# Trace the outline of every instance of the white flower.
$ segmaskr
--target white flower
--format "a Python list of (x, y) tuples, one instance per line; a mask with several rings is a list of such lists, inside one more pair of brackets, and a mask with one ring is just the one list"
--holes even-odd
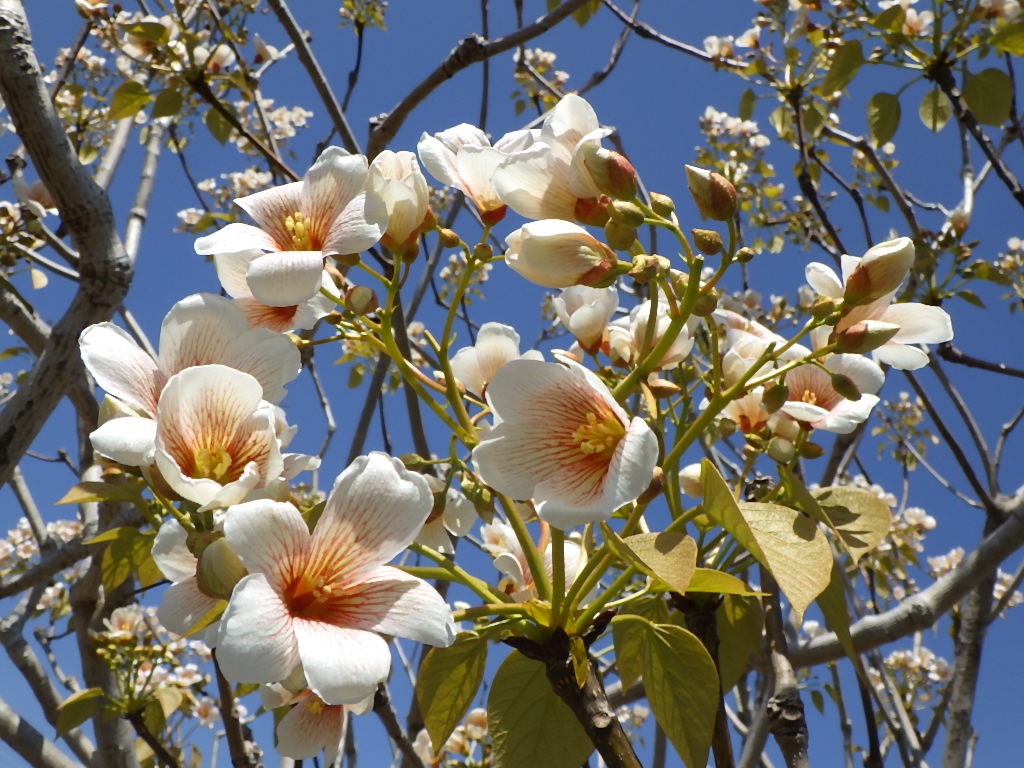
[(618, 306), (618, 293), (614, 286), (603, 288), (595, 288), (581, 285), (565, 288), (553, 301), (553, 306), (561, 325), (574, 336), (586, 352), (594, 353), (601, 345), (607, 326)]
[(381, 197), (387, 207), (388, 225), (381, 242), (393, 252), (401, 253), (418, 247), (416, 240), (427, 212), (429, 189), (413, 152), (384, 150), (375, 157), (369, 168), (369, 187)]
[(406, 470), (400, 461), (377, 452), (357, 459), (339, 476), (312, 535), (298, 510), (289, 503), (254, 501), (231, 509), (225, 521), (225, 536), (250, 573), (235, 588), (221, 621), (218, 639), (218, 660), (226, 677), (234, 682), (273, 682), (286, 678), (300, 662), (311, 690), (327, 704), (354, 704), (365, 698), (390, 671), (389, 646), (380, 633), (446, 647), (455, 637), (449, 608), (437, 592), (425, 582), (384, 564), (412, 542), (432, 508), (432, 496), (424, 478)]
[(841, 434), (848, 434), (867, 418), (879, 398), (875, 395), (884, 382), (884, 374), (876, 364), (861, 356), (848, 354), (835, 354), (826, 359), (825, 365), (831, 373), (847, 377), (862, 394), (857, 401), (847, 399), (834, 388), (830, 374), (815, 365), (801, 365), (789, 371), (784, 378), (788, 389), (788, 398), (781, 409), (787, 415), (814, 428)]
[(350, 155), (338, 147), (328, 147), (300, 181), (279, 186), (234, 200), (258, 225), (232, 223), (212, 235), (196, 239), (195, 248), (197, 254), (260, 253), (249, 264), (245, 279), (253, 297), (263, 304), (282, 307), (299, 304), (313, 297), (320, 288), (324, 257), (359, 253), (376, 243), (387, 226), (387, 209), (378, 194), (364, 189), (368, 171), (366, 158), (361, 155)]
[(475, 345), (459, 349), (451, 359), (450, 366), (457, 380), (461, 382), (468, 391), (479, 397), (483, 397), (488, 383), (502, 366), (511, 361), (522, 358), (539, 360), (543, 358), (540, 352), (532, 349), (520, 356), (520, 335), (510, 326), (495, 322), (487, 322), (481, 326), (477, 336)]
[(606, 518), (621, 506), (636, 499), (649, 485), (658, 454), (657, 438), (642, 418), (630, 418), (595, 374), (568, 360), (566, 365), (518, 359), (505, 365), (491, 382), (486, 395), (497, 423), (472, 453), (482, 481), (515, 499), (534, 499), (539, 517), (556, 526), (565, 528)]
[(568, 221), (557, 219), (530, 222), (507, 236), (505, 261), (512, 269), (531, 282), (549, 288), (564, 288), (574, 285), (594, 285), (606, 280), (617, 262), (614, 252), (606, 245), (593, 237), (586, 229)]

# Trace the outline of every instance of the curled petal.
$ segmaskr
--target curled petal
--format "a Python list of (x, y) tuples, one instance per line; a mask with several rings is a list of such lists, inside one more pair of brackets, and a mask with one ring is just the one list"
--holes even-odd
[(246, 278), (248, 286), (254, 298), (267, 305), (279, 307), (293, 306), (306, 301), (315, 295), (319, 289), (323, 270), (323, 254), (319, 251), (283, 251), (278, 253), (265, 254), (251, 261)]

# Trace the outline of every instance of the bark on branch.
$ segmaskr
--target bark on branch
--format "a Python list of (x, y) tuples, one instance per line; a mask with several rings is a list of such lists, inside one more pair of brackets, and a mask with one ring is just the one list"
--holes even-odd
[(20, 0), (0, 0), (0, 95), (6, 103), (18, 133), (43, 183), (53, 194), (76, 251), (81, 255), (79, 288), (61, 320), (54, 325), (46, 346), (28, 378), (0, 414), (0, 484), (7, 482), (13, 470), (51, 412), (83, 370), (78, 354), (78, 336), (87, 325), (109, 319), (131, 286), (132, 269), (116, 231), (110, 201), (79, 162), (50, 101), (33, 48), (24, 9)]

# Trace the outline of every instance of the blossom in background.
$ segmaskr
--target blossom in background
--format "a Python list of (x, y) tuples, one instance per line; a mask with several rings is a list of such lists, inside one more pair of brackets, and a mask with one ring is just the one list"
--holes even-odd
[(431, 136), (424, 131), (417, 145), (420, 160), (431, 175), (442, 183), (460, 190), (470, 199), (486, 224), (495, 224), (505, 216), (506, 204), (499, 197), (492, 180), (496, 169), (511, 153), (530, 147), (534, 140), (534, 133), (530, 131), (517, 131), (505, 135), (492, 146), (486, 134), (477, 127), (463, 123)]
[(586, 229), (574, 223), (558, 219), (547, 219), (528, 223), (506, 237), (505, 262), (515, 271), (530, 282), (549, 288), (564, 288), (574, 285), (596, 285), (607, 279), (617, 263), (616, 255), (607, 245), (593, 237)]
[[(647, 339), (651, 312), (651, 301), (647, 300), (632, 309), (628, 317), (616, 321), (608, 327), (608, 341), (611, 359), (616, 362), (625, 365), (635, 364), (658, 343), (667, 332), (671, 321), (666, 304), (660, 301), (655, 309), (655, 325)], [(689, 355), (694, 343), (693, 334), (699, 323), (699, 319), (693, 316), (684, 326), (652, 370), (663, 370), (677, 366)]]
[[(824, 364), (827, 371), (815, 365), (801, 365), (789, 371), (785, 376), (785, 383), (788, 389), (787, 401), (781, 406), (781, 411), (792, 418), (810, 427), (840, 434), (848, 434), (869, 417), (872, 409), (879, 399), (875, 394), (884, 382), (884, 375), (881, 369), (870, 360), (859, 355), (837, 354), (829, 356)], [(850, 400), (838, 391), (833, 381), (833, 375), (842, 376), (849, 380), (860, 394), (859, 400)]]
[(584, 160), (612, 130), (601, 128), (594, 110), (586, 100), (574, 94), (566, 94), (548, 114), (536, 139), (529, 147), (510, 154), (494, 172), (493, 183), (499, 197), (515, 211), (526, 218), (577, 220), (589, 207), (587, 201), (596, 201), (602, 194)]
[(863, 337), (878, 334), (889, 339), (880, 345), (872, 345), (871, 350), (875, 359), (899, 369), (913, 370), (928, 364), (928, 353), (910, 344), (945, 342), (954, 337), (950, 316), (942, 308), (916, 303), (892, 304), (896, 291), (913, 264), (914, 246), (910, 238), (899, 238), (873, 246), (862, 258), (846, 255), (842, 257), (842, 280), (827, 264), (809, 263), (805, 273), (808, 284), (821, 295), (844, 302), (842, 315), (834, 330), (834, 338), (853, 346)]
[(518, 359), (505, 365), (490, 383), (486, 397), (497, 422), (472, 453), (481, 479), (491, 487), (516, 499), (534, 499), (539, 517), (561, 529), (608, 518), (617, 508), (636, 499), (649, 485), (659, 452), (656, 436), (641, 417), (630, 418), (595, 374), (570, 360), (562, 364)]
[(195, 252), (202, 255), (254, 252), (260, 254), (250, 261), (246, 275), (246, 281), (253, 297), (261, 303), (280, 307), (297, 305), (313, 297), (320, 288), (324, 257), (359, 253), (377, 242), (387, 227), (387, 208), (377, 193), (364, 188), (368, 173), (367, 159), (361, 155), (350, 155), (339, 147), (328, 147), (300, 181), (278, 186), (234, 200), (256, 222), (256, 226), (234, 222), (215, 233), (195, 240)]
[[(537, 597), (536, 587), (524, 552), (511, 527), (505, 523), (496, 521), (481, 527), (481, 536), (484, 542), (484, 548), (494, 559), (494, 565), (504, 576), (498, 588), (520, 603)], [(565, 587), (567, 591), (582, 571), (587, 561), (586, 555), (579, 543), (570, 539), (564, 539), (563, 550), (565, 577)], [(550, 541), (544, 549), (542, 562), (549, 581), (553, 574), (552, 546)]]
[[(455, 555), (450, 536), (461, 537), (467, 535), (478, 517), (475, 506), (460, 490), (449, 486), (445, 492), (445, 502), (442, 510), (432, 512), (414, 541), (443, 554)], [(432, 475), (422, 475), (433, 493), (437, 494), (444, 490), (444, 484), (441, 479)]]
[(450, 364), (453, 373), (458, 381), (462, 383), (466, 390), (479, 397), (483, 397), (488, 383), (499, 369), (510, 361), (522, 358), (538, 360), (542, 359), (542, 354), (535, 350), (530, 350), (520, 355), (520, 335), (510, 326), (495, 322), (486, 322), (480, 328), (474, 345), (460, 348), (451, 359)]
[(221, 621), (218, 636), (218, 660), (226, 677), (235, 682), (273, 682), (285, 679), (300, 662), (311, 691), (327, 704), (353, 704), (365, 698), (390, 671), (390, 651), (380, 633), (444, 647), (454, 640), (454, 628), (448, 606), (432, 586), (385, 564), (412, 542), (432, 508), (432, 496), (425, 480), (385, 454), (375, 453), (356, 459), (337, 479), (312, 535), (298, 510), (288, 502), (254, 501), (231, 508), (224, 525), (226, 538), (249, 572), (236, 586)]
[(595, 353), (600, 347), (604, 338), (606, 328), (618, 306), (618, 293), (614, 285), (603, 288), (594, 288), (587, 286), (569, 286), (553, 299), (553, 306), (560, 323), (579, 343), (586, 352)]
[(325, 751), (325, 765), (333, 765), (342, 746), (350, 710), (355, 714), (363, 714), (373, 706), (373, 694), (354, 705), (331, 705), (324, 702), (303, 684), (296, 693), (283, 684), (275, 683), (260, 687), (261, 704), (268, 710), (289, 706), (288, 711), (279, 719), (275, 732), (276, 747), (279, 753), (294, 760), (314, 759), (321, 751)]

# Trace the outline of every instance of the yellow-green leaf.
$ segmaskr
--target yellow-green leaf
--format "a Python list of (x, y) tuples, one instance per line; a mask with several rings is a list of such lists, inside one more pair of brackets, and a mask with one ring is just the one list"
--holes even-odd
[(993, 34), (989, 41), (997, 50), (1015, 56), (1024, 56), (1024, 22), (1019, 21), (1006, 25)]
[(179, 113), (183, 104), (183, 97), (180, 91), (174, 88), (168, 88), (161, 91), (156, 98), (150, 117), (157, 118), (174, 116)]
[[(642, 625), (626, 621), (613, 621), (611, 627), (615, 651), (616, 667), (623, 690), (632, 685), (643, 674), (643, 662), (642, 649), (645, 636)], [(659, 596), (642, 598), (628, 603), (621, 611), (619, 615), (638, 615), (655, 624), (664, 624), (669, 622), (669, 613), (664, 599)]]
[(726, 595), (716, 611), (717, 636), (719, 640), (718, 659), (722, 693), (731, 690), (750, 667), (751, 655), (758, 652), (761, 640), (763, 619), (759, 601), (753, 598), (734, 595)]
[(116, 120), (133, 117), (150, 102), (153, 98), (144, 85), (133, 80), (125, 80), (114, 92), (111, 98), (108, 116), (110, 120)]
[(495, 768), (577, 768), (585, 762), (593, 749), (592, 743), (568, 706), (554, 693), (546, 675), (544, 664), (527, 658), (518, 652), (512, 652), (495, 673), (488, 699), (488, 728), (492, 742), (491, 765)]
[(952, 105), (948, 98), (937, 86), (929, 91), (922, 100), (919, 107), (919, 116), (925, 127), (934, 132), (940, 132), (952, 115)]
[(690, 582), (697, 559), (697, 547), (693, 540), (677, 531), (666, 531), (661, 534), (639, 534), (620, 540), (607, 525), (602, 525), (610, 546), (615, 553), (654, 579), (663, 582), (676, 592), (685, 592)]
[(753, 114), (756, 98), (752, 89), (747, 88), (740, 97), (738, 114), (739, 120), (749, 120)]
[(1000, 126), (1009, 117), (1013, 98), (1013, 84), (1007, 73), (997, 68), (990, 68), (976, 74), (968, 74), (964, 82), (963, 97), (968, 107), (980, 123), (993, 126)]
[(898, 3), (876, 15), (870, 22), (874, 26), (884, 31), (894, 33), (901, 32), (905, 21), (905, 9)]
[(138, 571), (139, 567), (150, 556), (154, 534), (148, 531), (144, 532), (131, 527), (117, 528), (115, 534), (104, 551), (101, 562), (101, 577), (104, 588), (109, 591), (114, 589), (121, 584), (133, 573)]
[(159, 687), (153, 694), (155, 698), (159, 703), (165, 717), (170, 717), (170, 715), (180, 707), (184, 699), (183, 691), (180, 687), (172, 685)]
[(62, 736), (99, 712), (104, 705), (105, 695), (101, 688), (89, 688), (74, 693), (67, 698), (58, 706), (55, 726), (57, 735)]
[(763, 593), (750, 590), (742, 580), (730, 574), (713, 569), (705, 568), (696, 568), (686, 592), (697, 592), (727, 594), (746, 596), (755, 596)]
[(215, 109), (211, 107), (206, 113), (204, 120), (205, 125), (215, 139), (221, 144), (225, 144), (230, 137), (233, 129), (229, 121), (219, 112)]
[(671, 743), (688, 768), (704, 768), (711, 738), (719, 700), (719, 679), (713, 661), (698, 638), (683, 628), (668, 624), (656, 625), (638, 617), (624, 616), (612, 620), (636, 622), (643, 628), (645, 635), (643, 650), (644, 682), (645, 690), (652, 712)]
[(838, 563), (834, 563), (829, 584), (817, 599), (817, 605), (821, 609), (827, 627), (835, 633), (840, 644), (847, 656), (854, 660), (856, 655), (850, 631), (850, 617), (846, 600), (843, 574)]
[(485, 639), (474, 633), (462, 633), (449, 648), (433, 648), (427, 653), (417, 677), (416, 696), (434, 751), (438, 753), (469, 708), (482, 681), (486, 663), (487, 644)]
[[(132, 479), (122, 483), (108, 483), (100, 481), (84, 481), (73, 486), (62, 498), (55, 502), (56, 505), (104, 501), (127, 502), (135, 502), (139, 500), (141, 492), (145, 487), (145, 483), (140, 479)], [(92, 540), (93, 542), (102, 540), (97, 537)]]
[(879, 545), (889, 533), (892, 523), (890, 506), (873, 493), (865, 489), (848, 486), (819, 488), (813, 495), (855, 561)]
[(826, 97), (837, 91), (840, 91), (846, 87), (864, 62), (863, 50), (860, 41), (853, 40), (845, 43), (838, 49), (834, 55), (828, 72), (820, 86), (819, 92)]
[(901, 117), (901, 108), (899, 99), (895, 94), (880, 92), (873, 95), (867, 104), (867, 118), (869, 133), (873, 146), (879, 147), (890, 141), (896, 133)]

